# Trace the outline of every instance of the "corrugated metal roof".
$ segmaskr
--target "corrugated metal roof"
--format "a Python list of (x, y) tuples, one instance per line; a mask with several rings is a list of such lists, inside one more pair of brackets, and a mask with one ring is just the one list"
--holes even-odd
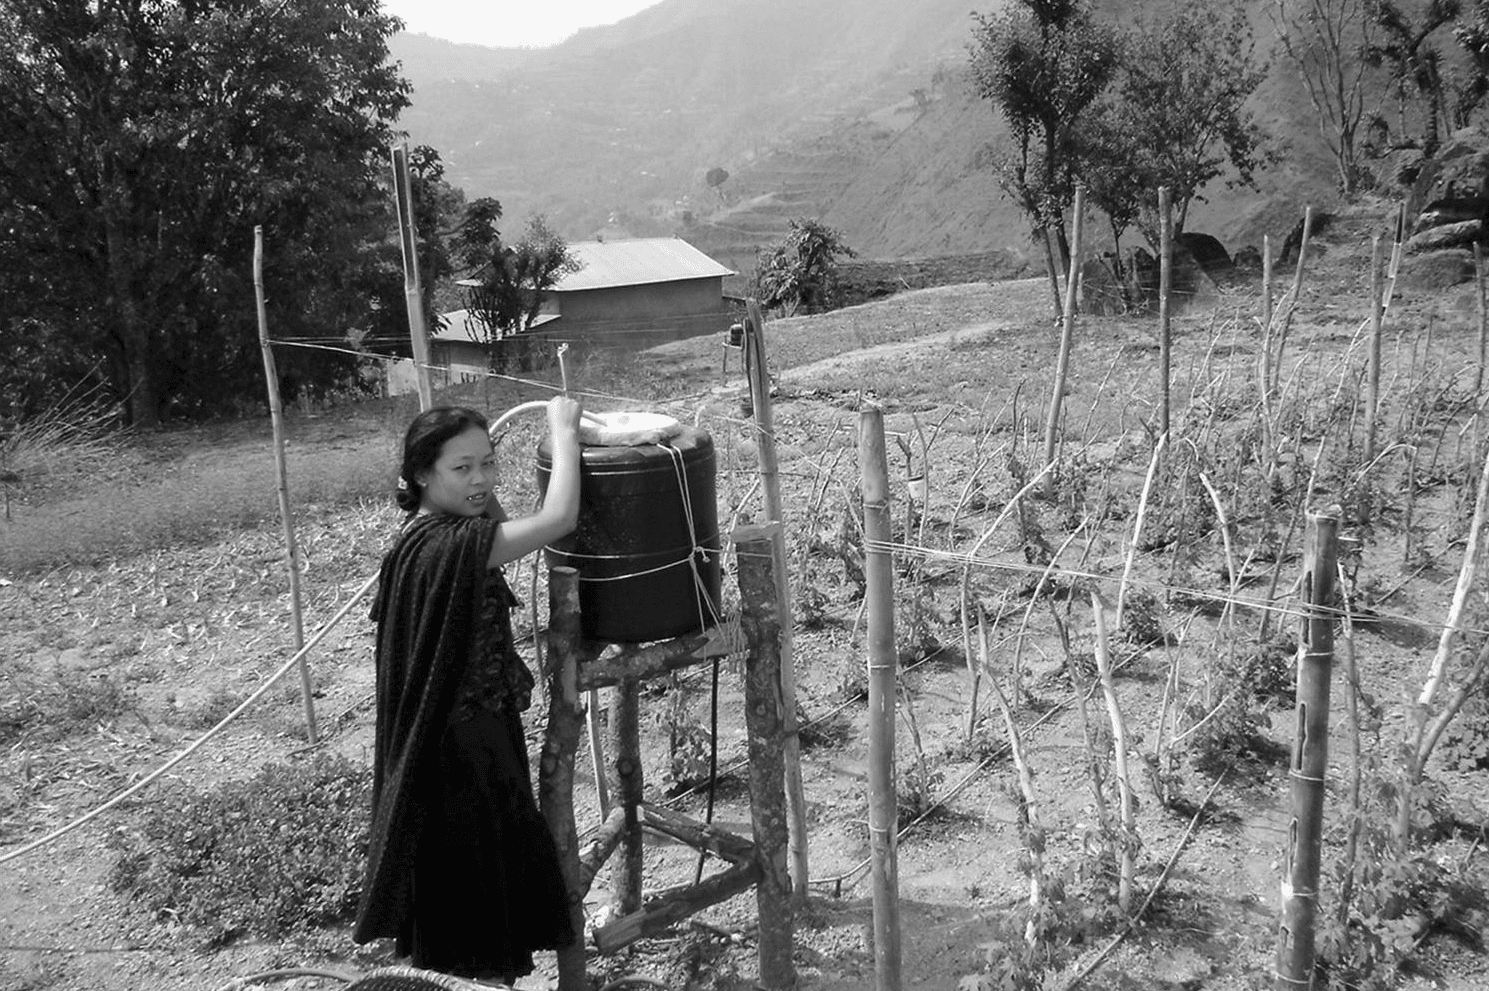
[(733, 271), (717, 262), (681, 238), (667, 237), (602, 241), (576, 242), (568, 245), (569, 251), (583, 265), (578, 271), (565, 275), (552, 289), (556, 293), (734, 275)]

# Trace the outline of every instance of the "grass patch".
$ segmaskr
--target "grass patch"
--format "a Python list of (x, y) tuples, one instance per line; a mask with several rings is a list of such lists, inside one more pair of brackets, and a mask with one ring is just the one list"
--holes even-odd
[(39, 672), (28, 667), (7, 665), (0, 668), (0, 746), (7, 746), (26, 736), (33, 742), (50, 742), (62, 739), (86, 727), (114, 719), (133, 704), (129, 691), (109, 674), (98, 675), (57, 665), (51, 672)]
[(270, 764), (252, 778), (204, 790), (181, 785), (158, 793), (132, 829), (115, 837), (116, 857), (109, 884), (159, 920), (183, 923), (216, 947), (248, 935), (272, 939), (305, 937), (352, 920), (359, 895), (368, 834), (371, 776), (368, 769), (345, 758), (321, 754), (305, 765)]

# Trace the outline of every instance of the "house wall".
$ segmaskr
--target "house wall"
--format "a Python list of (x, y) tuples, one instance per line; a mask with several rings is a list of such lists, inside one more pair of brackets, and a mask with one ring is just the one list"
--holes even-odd
[(554, 323), (531, 333), (556, 342), (565, 341), (577, 347), (622, 346), (635, 351), (665, 342), (726, 331), (733, 316), (722, 295), (722, 278), (711, 278), (558, 293), (559, 317)]

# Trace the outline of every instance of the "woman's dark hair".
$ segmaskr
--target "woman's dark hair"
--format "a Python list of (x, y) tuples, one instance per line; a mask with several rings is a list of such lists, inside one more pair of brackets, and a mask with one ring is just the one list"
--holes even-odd
[(484, 433), (489, 431), (488, 422), (483, 415), (468, 407), (432, 407), (421, 413), (412, 421), (405, 434), (396, 503), (401, 510), (411, 513), (418, 509), (422, 496), (422, 488), (416, 479), (418, 475), (433, 466), (446, 442), (473, 427), (479, 427)]

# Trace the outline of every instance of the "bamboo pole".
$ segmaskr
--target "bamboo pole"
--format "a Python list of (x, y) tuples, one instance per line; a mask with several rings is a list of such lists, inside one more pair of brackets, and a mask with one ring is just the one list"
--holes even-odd
[[(303, 651), (304, 639), (300, 581), (300, 558), (290, 508), (284, 447), (283, 411), (273, 353), (269, 342), (263, 272), (263, 234), (261, 226), (254, 226), (253, 280), (255, 292), (259, 341), (268, 391), (274, 445), (278, 501), (287, 555), (293, 642), (296, 653)], [(308, 742), (312, 745), (318, 744), (319, 738), (313, 698), (313, 689), (308, 661), (302, 656), (298, 662)]]
[(759, 470), (767, 520), (782, 523), (770, 535), (776, 582), (781, 649), (780, 680), (785, 717), (784, 728), (785, 781), (789, 828), (789, 852), (794, 904), (805, 906), (809, 881), (809, 866), (805, 800), (801, 773), (794, 661), (794, 628), (776, 445), (770, 396), (764, 319), (757, 300), (747, 299), (745, 352), (758, 442)]
[[(575, 933), (582, 936), (584, 929), (583, 897), (587, 886), (583, 878), (573, 803), (574, 762), (584, 722), (578, 687), (578, 659), (582, 650), (578, 570), (558, 566), (549, 570), (549, 620), (546, 676), (549, 688), (549, 710), (539, 767), (538, 797), (541, 811), (552, 834), (568, 894), (570, 917)], [(587, 991), (589, 986), (586, 974), (584, 941), (581, 937), (568, 947), (557, 951), (558, 991)]]
[(1170, 193), (1167, 186), (1158, 189), (1160, 229), (1160, 277), (1159, 300), (1160, 370), (1161, 404), (1160, 437), (1168, 435), (1171, 427), (1171, 304), (1173, 231), (1170, 207)]
[(891, 538), (888, 471), (882, 410), (871, 408), (861, 411), (859, 419), (859, 449), (863, 505), (868, 646), (869, 828), (872, 857), (874, 936), (876, 991), (898, 991), (901, 985), (900, 926), (898, 896), (896, 806), (894, 771), (896, 686), (898, 663), (895, 644), (892, 553), (887, 549)]
[(1280, 989), (1310, 988), (1314, 967), (1328, 745), (1330, 679), (1333, 659), (1334, 617), (1333, 603), (1337, 569), (1337, 534), (1341, 509), (1332, 507), (1324, 513), (1310, 513), (1301, 586), (1304, 612), (1301, 655), (1298, 667), (1295, 739), (1290, 767), (1292, 816), (1289, 827), (1282, 892), (1282, 918), (1277, 949), (1276, 987)]
[(781, 528), (778, 521), (763, 527), (737, 528), (732, 538), (737, 554), (737, 573), (741, 599), (741, 621), (750, 644), (745, 670), (745, 710), (748, 738), (751, 817), (754, 840), (754, 859), (762, 874), (755, 890), (759, 923), (759, 988), (786, 991), (797, 984), (792, 957), (794, 936), (788, 861), (789, 839), (784, 783), (784, 709), (778, 688), (780, 682), (781, 644), (770, 530)]
[[(1075, 193), (1074, 211), (1072, 223), (1071, 267), (1067, 279), (1061, 338), (1055, 378), (1046, 427), (1044, 454), (1046, 466), (1055, 462), (1062, 401), (1068, 375), (1073, 338), (1076, 299), (1075, 292), (1077, 281), (1075, 271), (1076, 259), (1080, 256), (1083, 223), (1084, 189), (1078, 186)], [(1045, 481), (1046, 492), (1052, 491), (1054, 486), (1054, 472)]]
[(1367, 464), (1375, 459), (1377, 444), (1377, 421), (1379, 404), (1382, 320), (1380, 273), (1381, 239), (1377, 234), (1372, 240), (1370, 280), (1370, 339), (1367, 378), (1367, 422), (1365, 460)]
[(417, 238), (414, 220), (407, 145), (403, 143), (392, 147), (392, 164), (395, 192), (395, 204), (403, 262), (405, 297), (421, 412), (433, 406), (430, 373), (431, 361), (424, 312), (422, 287), (417, 258)]

